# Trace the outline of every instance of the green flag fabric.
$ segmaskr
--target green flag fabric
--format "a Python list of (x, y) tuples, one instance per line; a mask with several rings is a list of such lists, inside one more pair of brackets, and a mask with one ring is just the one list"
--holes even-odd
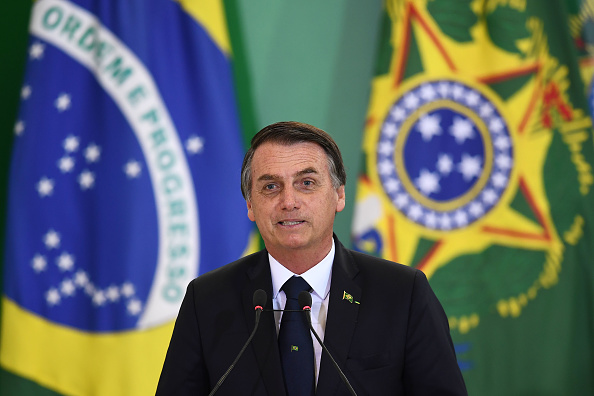
[(387, 1), (363, 144), (364, 166), (359, 178), (353, 225), (353, 244), (359, 250), (419, 268), (426, 273), (449, 318), (452, 337), (470, 395), (594, 395), (594, 155), (591, 112), (592, 85), (588, 70), (587, 34), (592, 25), (591, 2), (571, 4), (555, 0), (466, 1), (446, 0)]

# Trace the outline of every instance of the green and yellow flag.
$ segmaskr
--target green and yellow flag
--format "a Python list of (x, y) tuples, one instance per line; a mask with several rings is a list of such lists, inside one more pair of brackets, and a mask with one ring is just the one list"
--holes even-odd
[(245, 204), (233, 175), (240, 169), (244, 151), (233, 78), (232, 59), (223, 1), (169, 0), (112, 1), (100, 0), (37, 0), (32, 8), (26, 70), (20, 93), (20, 109), (14, 124), (7, 203), (6, 238), (3, 243), (3, 292), (0, 299), (2, 313), (0, 331), (0, 395), (138, 396), (154, 394), (176, 316), (190, 280), (240, 257), (248, 250), (254, 226), (245, 215)]
[(459, 361), (471, 395), (594, 395), (594, 262), (594, 193), (594, 151), (591, 119), (586, 90), (580, 74), (577, 39), (586, 13), (575, 9), (571, 31), (568, 4), (561, 1), (544, 0), (396, 0), (387, 2), (363, 145), (364, 167), (359, 179), (353, 229), (355, 248), (424, 270), (447, 313)]

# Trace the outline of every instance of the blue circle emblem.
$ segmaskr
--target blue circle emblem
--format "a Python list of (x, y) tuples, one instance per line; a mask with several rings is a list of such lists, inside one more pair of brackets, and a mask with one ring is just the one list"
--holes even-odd
[(464, 228), (486, 215), (500, 200), (508, 184), (513, 164), (513, 148), (509, 130), (504, 119), (494, 104), (479, 91), (458, 81), (448, 80), (424, 81), (403, 94), (391, 107), (381, 127), (377, 148), (377, 170), (384, 190), (395, 207), (411, 220), (427, 228), (437, 230), (450, 230)]

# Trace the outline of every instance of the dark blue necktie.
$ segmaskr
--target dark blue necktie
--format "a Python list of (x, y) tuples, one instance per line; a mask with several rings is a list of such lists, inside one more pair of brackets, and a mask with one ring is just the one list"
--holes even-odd
[[(289, 396), (308, 396), (315, 395), (314, 374), (314, 353), (311, 335), (305, 312), (300, 311), (298, 296), (301, 291), (310, 291), (311, 287), (302, 277), (293, 276), (280, 288), (286, 293), (286, 305), (282, 317), (278, 340), (286, 389)], [(289, 312), (285, 310), (298, 310), (301, 312)]]

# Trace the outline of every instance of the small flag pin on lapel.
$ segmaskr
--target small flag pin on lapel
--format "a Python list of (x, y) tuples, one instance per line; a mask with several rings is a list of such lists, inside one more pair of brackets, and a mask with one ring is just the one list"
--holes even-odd
[(345, 290), (343, 293), (343, 300), (346, 300), (350, 302), (351, 303), (353, 303), (353, 299), (352, 295), (348, 293)]
[(343, 291), (343, 295), (342, 299), (345, 300), (346, 300), (351, 303), (360, 304), (360, 302), (354, 300), (353, 296), (345, 291)]

